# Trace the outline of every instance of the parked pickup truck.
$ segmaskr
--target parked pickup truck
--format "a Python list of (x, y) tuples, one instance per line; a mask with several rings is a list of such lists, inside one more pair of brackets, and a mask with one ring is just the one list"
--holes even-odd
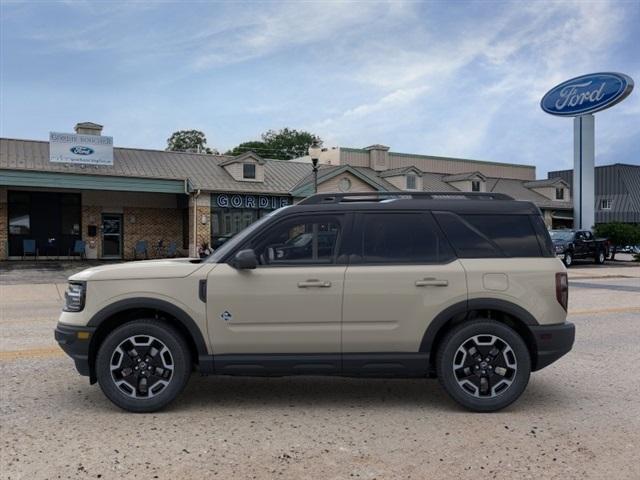
[(572, 266), (575, 259), (593, 259), (596, 264), (603, 264), (608, 255), (608, 239), (595, 239), (592, 232), (587, 230), (551, 230), (550, 234), (553, 242), (556, 255), (563, 260), (566, 267)]

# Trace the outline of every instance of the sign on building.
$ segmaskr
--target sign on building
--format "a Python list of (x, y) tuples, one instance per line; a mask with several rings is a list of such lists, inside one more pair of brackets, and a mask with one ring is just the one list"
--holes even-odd
[(219, 194), (212, 198), (212, 205), (222, 208), (234, 208), (257, 209), (277, 209), (289, 205), (290, 201), (288, 197), (280, 196), (254, 195), (238, 194)]
[(113, 138), (108, 136), (88, 135), (64, 133), (50, 132), (49, 149), (49, 158), (52, 163), (103, 165), (109, 166), (113, 165)]

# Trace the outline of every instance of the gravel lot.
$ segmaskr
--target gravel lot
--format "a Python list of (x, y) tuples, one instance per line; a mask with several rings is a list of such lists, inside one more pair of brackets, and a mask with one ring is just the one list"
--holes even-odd
[(113, 479), (133, 475), (138, 479), (239, 478), (344, 479), (432, 478), (471, 479), (485, 478), (640, 479), (640, 403), (638, 399), (640, 352), (640, 268), (584, 268), (571, 269), (570, 318), (578, 326), (575, 350), (557, 363), (533, 375), (527, 391), (517, 403), (497, 414), (470, 414), (449, 400), (435, 380), (373, 380), (307, 377), (266, 379), (193, 376), (187, 390), (171, 408), (158, 414), (136, 415), (123, 413), (108, 402), (98, 388), (76, 373), (71, 362), (55, 345), (52, 332), (61, 303), (62, 286), (51, 283), (22, 285), (17, 281), (0, 282), (0, 449), (0, 477), (5, 479), (86, 478)]

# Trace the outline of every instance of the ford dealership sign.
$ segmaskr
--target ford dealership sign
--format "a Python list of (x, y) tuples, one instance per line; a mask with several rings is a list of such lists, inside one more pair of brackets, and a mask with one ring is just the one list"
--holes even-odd
[(98, 165), (109, 166), (113, 166), (113, 138), (105, 136), (62, 133), (51, 132), (49, 143), (49, 160), (53, 163), (82, 164)]
[(550, 114), (560, 116), (578, 116), (593, 113), (610, 107), (621, 101), (631, 93), (634, 85), (633, 80), (626, 75), (618, 73), (604, 72), (585, 75), (568, 80), (558, 85), (547, 92), (541, 100), (541, 109)]

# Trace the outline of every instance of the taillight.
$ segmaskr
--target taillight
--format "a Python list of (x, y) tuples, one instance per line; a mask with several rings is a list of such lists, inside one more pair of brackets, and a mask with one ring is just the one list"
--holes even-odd
[(556, 297), (558, 301), (565, 311), (567, 311), (568, 305), (568, 292), (569, 290), (567, 273), (564, 272), (560, 273), (556, 273), (555, 277), (556, 281)]

